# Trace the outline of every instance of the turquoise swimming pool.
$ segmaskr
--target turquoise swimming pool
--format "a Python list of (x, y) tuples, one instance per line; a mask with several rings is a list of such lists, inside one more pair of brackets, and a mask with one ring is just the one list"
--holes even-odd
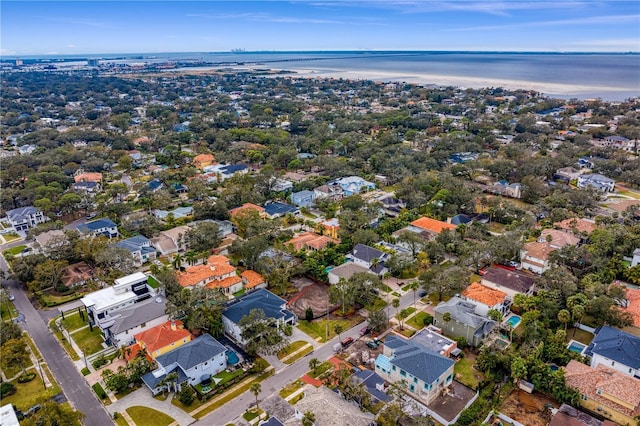
[(512, 315), (504, 322), (512, 328), (514, 329), (518, 326), (521, 321), (521, 317), (517, 315)]
[(232, 365), (236, 365), (239, 361), (239, 357), (238, 356), (233, 350), (229, 349), (226, 351), (226, 355), (228, 364)]
[(587, 346), (577, 341), (573, 340), (571, 340), (567, 348), (571, 351), (581, 354)]

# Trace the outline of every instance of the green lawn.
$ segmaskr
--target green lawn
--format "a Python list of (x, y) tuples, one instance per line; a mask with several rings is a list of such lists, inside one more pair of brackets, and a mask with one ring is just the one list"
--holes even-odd
[(150, 276), (148, 276), (147, 282), (149, 286), (155, 289), (159, 287), (160, 285), (160, 284), (154, 277)]
[(297, 326), (301, 330), (317, 341), (324, 343), (327, 331), (327, 324), (328, 326), (328, 339), (330, 340), (337, 335), (334, 331), (334, 329), (337, 324), (341, 325), (344, 331), (349, 329), (364, 320), (364, 318), (358, 315), (353, 315), (347, 319), (335, 320), (325, 320), (327, 319), (316, 320), (309, 322), (305, 320), (300, 321)]
[(279, 393), (282, 398), (285, 399), (290, 395), (294, 393), (297, 390), (304, 386), (304, 382), (298, 379), (284, 387)]
[(249, 411), (247, 411), (243, 414), (243, 418), (248, 422), (258, 417), (264, 412), (263, 410), (259, 410), (259, 411), (254, 408)]
[(480, 283), (482, 278), (480, 275), (476, 274), (472, 274), (470, 277), (469, 281), (470, 283), (471, 284), (475, 282)]
[[(416, 308), (414, 307), (407, 307), (409, 308), (405, 308), (408, 314), (409, 315), (413, 314), (416, 310)], [(396, 318), (399, 319), (397, 315), (396, 314)]]
[(426, 312), (421, 311), (409, 319), (405, 321), (405, 325), (406, 324), (418, 330), (422, 329), (424, 326), (424, 320), (429, 314)]
[(124, 419), (124, 417), (120, 414), (115, 420), (116, 425), (119, 426), (129, 426), (128, 422)]
[(238, 298), (245, 294), (246, 290), (246, 289), (242, 288), (244, 289), (242, 289), (232, 295), (236, 298)]
[(17, 234), (13, 232), (9, 232), (11, 233), (3, 234), (3, 236), (4, 240), (8, 243), (9, 242), (15, 241), (20, 239), (20, 236)]
[(173, 418), (161, 412), (147, 407), (139, 406), (133, 406), (125, 409), (137, 426), (167, 426), (174, 422)]
[(285, 357), (291, 354), (300, 349), (308, 344), (307, 342), (300, 340), (291, 343), (286, 347), (280, 351), (278, 352), (277, 356), (279, 360), (281, 360)]
[(241, 369), (238, 369), (232, 372), (229, 372), (225, 370), (212, 377), (216, 379), (222, 379), (215, 385), (217, 386), (221, 386), (228, 382), (229, 381), (243, 374), (245, 372)]
[(388, 285), (384, 284), (383, 283), (381, 287), (380, 287), (382, 291), (383, 291), (387, 293), (391, 293), (392, 291), (392, 290)]
[(391, 294), (394, 296), (399, 298), (400, 296), (401, 298), (401, 294), (396, 291), (392, 292)]
[(9, 404), (13, 404), (20, 410), (25, 411), (40, 401), (40, 399), (48, 399), (54, 396), (61, 390), (56, 386), (44, 390), (42, 379), (37, 374), (36, 378), (26, 383), (19, 383), (17, 379), (11, 382), (16, 386), (17, 392), (10, 396), (1, 399), (1, 405)]
[(3, 301), (0, 304), (0, 308), (1, 320), (4, 321), (10, 320), (12, 318), (16, 318), (17, 314), (15, 307), (12, 302), (7, 299), (9, 298), (3, 297)]
[(404, 336), (408, 338), (412, 337), (416, 332), (415, 330), (407, 328), (402, 329), (404, 330), (395, 330), (397, 331)]
[(52, 307), (56, 306), (75, 300), (82, 298), (86, 293), (84, 292), (74, 292), (68, 295), (60, 296), (56, 296), (46, 293), (42, 293), (38, 294), (38, 298), (42, 304), (48, 307)]
[(317, 369), (316, 368), (315, 374), (311, 369), (307, 374), (311, 377), (316, 378), (320, 376), (328, 371), (333, 368), (333, 364), (328, 361), (324, 361), (326, 362), (321, 363)]
[(385, 308), (387, 304), (384, 300), (378, 297), (376, 297), (372, 303), (363, 307), (368, 310), (370, 312), (378, 311)]
[(483, 375), (481, 372), (477, 371), (472, 368), (473, 360), (466, 358), (461, 358), (454, 366), (454, 370), (455, 376), (458, 381), (472, 389), (476, 389), (478, 385), (483, 379)]
[(13, 247), (3, 251), (3, 255), (7, 256), (5, 255), (15, 256), (21, 253), (28, 246), (24, 245), (19, 245), (14, 247)]
[[(573, 339), (582, 343), (586, 345), (590, 344), (594, 337), (594, 335), (588, 332), (579, 329), (569, 328), (568, 327), (566, 341), (568, 342)], [(575, 335), (573, 334), (575, 330)]]
[(282, 361), (286, 364), (292, 364), (298, 360), (302, 358), (313, 351), (314, 350), (312, 345), (310, 345), (303, 350), (297, 353), (296, 355), (292, 356), (284, 361)]
[(101, 333), (99, 327), (94, 327), (92, 332), (89, 328), (83, 329), (71, 334), (71, 337), (85, 354), (86, 356), (91, 355), (98, 352), (103, 349), (102, 343), (104, 341)]
[(84, 322), (76, 310), (75, 313), (71, 313), (65, 314), (65, 319), (61, 321), (63, 326), (64, 326), (65, 330), (71, 331), (71, 332), (80, 328), (88, 325), (87, 317), (86, 313)]

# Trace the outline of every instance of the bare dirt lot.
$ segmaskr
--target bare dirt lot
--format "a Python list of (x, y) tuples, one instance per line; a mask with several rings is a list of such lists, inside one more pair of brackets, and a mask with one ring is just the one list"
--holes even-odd
[(545, 404), (551, 404), (554, 408), (558, 408), (560, 404), (555, 400), (536, 392), (529, 394), (517, 388), (509, 395), (500, 408), (501, 412), (515, 420), (527, 426), (546, 426), (550, 419), (550, 414), (549, 410), (545, 408)]
[(324, 316), (327, 312), (327, 308), (329, 313), (338, 308), (338, 305), (328, 305), (328, 286), (320, 283), (313, 283), (303, 286), (299, 293), (293, 296), (289, 302), (289, 308), (300, 318), (305, 318), (306, 309), (310, 307), (313, 311), (315, 319)]
[(362, 366), (370, 369), (374, 369), (374, 365), (373, 363), (377, 357), (382, 351), (383, 348), (381, 344), (377, 349), (372, 349), (366, 346), (366, 343), (372, 340), (369, 336), (365, 336), (356, 340), (354, 343), (344, 350), (344, 359), (356, 366)]

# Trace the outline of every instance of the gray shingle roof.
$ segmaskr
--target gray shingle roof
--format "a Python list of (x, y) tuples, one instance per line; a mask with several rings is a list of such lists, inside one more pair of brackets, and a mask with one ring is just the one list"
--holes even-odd
[(24, 218), (35, 214), (39, 211), (35, 207), (31, 206), (22, 207), (10, 210), (6, 212), (7, 217), (8, 217), (14, 222), (20, 222), (24, 220)]
[(212, 358), (217, 355), (226, 351), (226, 348), (209, 334), (205, 334), (171, 351), (157, 357), (156, 360), (159, 365), (166, 366), (176, 363), (185, 371)]
[(401, 338), (392, 334), (387, 337), (384, 344), (389, 348), (393, 349), (394, 355), (391, 359), (392, 364), (426, 383), (433, 383), (453, 365), (454, 361), (430, 350), (423, 346), (412, 341)]
[(385, 255), (385, 253), (377, 249), (368, 246), (363, 244), (357, 244), (354, 248), (351, 255), (355, 258), (362, 260), (366, 262), (371, 262), (375, 258), (382, 260)]
[(293, 314), (282, 306), (286, 306), (286, 301), (265, 289), (260, 289), (244, 295), (235, 301), (231, 302), (226, 308), (223, 314), (228, 319), (237, 324), (243, 317), (249, 314), (252, 309), (263, 309), (266, 318), (283, 319), (289, 319)]
[(594, 353), (635, 369), (640, 369), (640, 338), (609, 326), (603, 326), (585, 351), (585, 355), (592, 356)]
[(490, 267), (482, 278), (482, 281), (490, 282), (513, 290), (522, 293), (526, 293), (533, 287), (535, 280), (533, 276), (517, 271), (512, 271), (497, 267)]
[(450, 298), (450, 300), (435, 307), (434, 312), (442, 314), (449, 312), (451, 315), (452, 320), (460, 322), (476, 330), (482, 327), (482, 329), (489, 331), (498, 324), (494, 321), (476, 314), (475, 313), (475, 305), (469, 302), (464, 301), (457, 297)]
[(161, 296), (149, 299), (118, 311), (114, 314), (113, 325), (109, 327), (113, 334), (117, 334), (135, 327), (141, 324), (148, 322), (165, 315), (166, 307), (166, 300)]

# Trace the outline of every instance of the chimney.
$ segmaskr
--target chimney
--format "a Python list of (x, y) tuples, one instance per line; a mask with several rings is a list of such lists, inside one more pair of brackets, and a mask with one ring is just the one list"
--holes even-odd
[(175, 320), (172, 320), (171, 323), (171, 330), (175, 331), (177, 329)]

